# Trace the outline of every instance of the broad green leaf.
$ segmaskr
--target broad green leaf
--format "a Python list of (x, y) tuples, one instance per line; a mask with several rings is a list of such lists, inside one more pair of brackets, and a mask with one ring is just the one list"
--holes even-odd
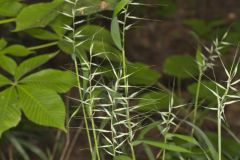
[(47, 62), (59, 53), (57, 52), (54, 53), (41, 55), (31, 58), (28, 59), (24, 61), (17, 67), (15, 75), (15, 79), (19, 79), (26, 74), (31, 71), (38, 67)]
[(130, 157), (126, 156), (118, 156), (113, 159), (115, 160), (132, 160)]
[(15, 61), (9, 57), (4, 55), (0, 55), (0, 67), (4, 69), (6, 71), (13, 75), (15, 74), (15, 71), (17, 67), (17, 65)]
[(116, 17), (119, 13), (129, 2), (129, 0), (121, 0), (117, 5), (114, 10), (114, 15), (112, 16)]
[[(119, 61), (120, 55), (120, 51), (110, 45), (106, 43), (98, 41), (88, 41), (86, 42), (79, 46), (77, 48), (76, 54), (80, 55), (81, 56), (87, 52), (89, 52), (89, 48), (93, 45), (92, 52), (93, 54), (97, 54), (98, 54), (98, 58), (99, 57), (106, 59), (106, 57), (113, 61)], [(63, 51), (68, 54), (72, 54), (73, 53), (72, 44), (69, 43), (65, 41), (59, 41), (58, 43), (58, 47)], [(100, 54), (97, 53), (102, 53)]]
[(112, 38), (115, 44), (118, 48), (118, 49), (122, 50), (123, 49), (122, 42), (121, 34), (119, 24), (118, 19), (119, 18), (115, 17), (112, 19), (111, 26), (111, 32)]
[[(95, 25), (85, 25), (81, 27), (76, 30), (76, 33), (78, 33), (83, 36), (82, 38), (78, 38), (79, 41), (83, 41), (89, 39), (89, 41), (96, 41), (103, 42), (109, 44), (114, 44), (113, 40), (111, 36), (111, 34), (108, 30), (103, 27)], [(69, 37), (72, 37), (72, 34), (70, 34)]]
[(58, 35), (55, 35), (57, 34), (51, 32), (44, 29), (29, 29), (31, 30), (27, 30), (26, 32), (33, 37), (41, 40), (57, 40), (59, 39)]
[(12, 45), (8, 47), (1, 51), (1, 53), (6, 54), (14, 55), (15, 56), (20, 56), (18, 57), (22, 56), (26, 56), (32, 53), (33, 53), (35, 52), (31, 51), (27, 48), (21, 45)]
[(19, 92), (19, 107), (21, 108), (28, 119), (40, 125), (55, 127), (61, 129), (65, 131), (64, 123), (65, 119), (65, 107), (63, 102), (60, 96), (54, 91), (49, 89), (45, 89), (43, 88), (41, 89), (26, 85), (18, 85), (17, 88)]
[(204, 36), (211, 31), (211, 27), (210, 29), (209, 27), (205, 21), (200, 19), (187, 19), (189, 20), (185, 20), (184, 23), (186, 25), (190, 27), (200, 36)]
[(130, 63), (128, 64), (127, 65), (127, 74), (130, 75), (128, 78), (129, 83), (133, 85), (144, 85), (148, 86), (152, 85), (157, 82), (160, 77), (160, 73), (150, 68), (151, 67), (142, 63)]
[(173, 144), (168, 144), (156, 141), (157, 140), (139, 140), (132, 142), (136, 145), (141, 144), (141, 143), (153, 146), (159, 148), (172, 151), (184, 153), (192, 153), (191, 151), (179, 146), (177, 146)]
[(61, 5), (64, 1), (65, 0), (54, 0), (53, 2), (47, 3), (39, 3), (30, 5), (26, 7), (20, 12), (16, 18), (16, 27), (15, 31), (19, 31), (27, 29), (39, 27), (43, 27), (47, 26), (50, 22), (54, 20), (54, 19), (58, 14), (58, 10)]
[(17, 15), (21, 10), (24, 6), (22, 3), (18, 2), (18, 0), (0, 0), (0, 16), (13, 17)]
[[(224, 93), (224, 89), (217, 86), (214, 82), (210, 81), (203, 80), (201, 83), (200, 87), (199, 96), (201, 99), (206, 100), (209, 102), (213, 103), (217, 103), (217, 101), (216, 96), (208, 89), (210, 89), (217, 92), (217, 90), (219, 95), (223, 95)], [(195, 96), (196, 94), (197, 86), (198, 84), (196, 83), (198, 82), (194, 83), (188, 86), (188, 89), (189, 93)]]
[[(114, 61), (118, 62), (120, 59), (120, 55), (121, 55), (119, 51), (120, 50), (118, 50), (112, 46), (106, 43), (99, 41), (89, 41), (85, 43), (81, 46), (79, 47), (85, 49), (85, 51), (89, 52), (89, 47), (90, 49), (91, 45), (93, 45), (92, 52), (94, 54), (98, 54), (100, 55), (97, 57), (101, 57), (105, 59), (106, 59), (106, 57), (111, 60)], [(100, 54), (98, 53), (102, 53)]]
[[(137, 110), (143, 111), (147, 111), (163, 109), (165, 108), (165, 109), (169, 107), (170, 101), (172, 96), (171, 93), (163, 92), (148, 92), (138, 97), (138, 105), (141, 107)], [(177, 101), (177, 99), (175, 96), (175, 101)]]
[(178, 78), (190, 78), (197, 75), (198, 73), (198, 68), (197, 63), (196, 63), (194, 58), (188, 55), (175, 55), (166, 59), (165, 63), (164, 64), (164, 72), (172, 76), (176, 76)]
[(7, 130), (13, 127), (17, 126), (21, 118), (21, 114), (20, 110), (17, 106), (17, 94), (15, 89), (13, 88), (9, 88), (1, 92), (0, 93), (0, 130), (0, 138), (2, 134), (2, 133)]
[(4, 86), (11, 83), (12, 81), (7, 78), (4, 76), (0, 74), (0, 87)]
[(7, 44), (6, 40), (2, 38), (1, 40), (0, 38), (0, 50), (1, 50), (7, 46)]
[(66, 31), (67, 30), (62, 27), (65, 25), (70, 25), (72, 22), (72, 18), (68, 17), (64, 15), (61, 14), (57, 16), (49, 25), (54, 32), (61, 38), (62, 38)]
[(51, 89), (55, 91), (60, 93), (64, 93), (66, 92), (73, 87), (76, 83), (76, 78), (74, 74), (70, 71), (65, 71), (50, 69), (46, 69), (30, 75), (21, 80), (20, 83), (22, 83), (33, 86), (35, 88), (46, 88)]

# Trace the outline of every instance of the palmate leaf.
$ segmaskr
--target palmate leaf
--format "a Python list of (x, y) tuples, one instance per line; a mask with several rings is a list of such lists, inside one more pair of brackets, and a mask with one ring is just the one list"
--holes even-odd
[(11, 83), (12, 81), (7, 78), (4, 76), (0, 74), (0, 87), (4, 86)]
[(29, 85), (18, 85), (17, 87), (19, 94), (19, 100), (18, 104), (20, 108), (21, 108), (28, 119), (40, 125), (55, 127), (63, 130), (66, 131), (64, 126), (65, 116), (65, 109), (64, 104), (62, 100), (58, 94), (54, 91), (49, 89), (39, 88), (34, 88), (33, 86)]
[(19, 122), (21, 118), (21, 114), (20, 110), (17, 106), (17, 94), (15, 88), (12, 87), (5, 90), (0, 93), (0, 130), (0, 138), (2, 134), (2, 133), (7, 130), (17, 125)]
[(74, 74), (70, 71), (63, 71), (51, 69), (46, 69), (30, 75), (31, 76), (26, 77), (19, 82), (22, 83), (30, 85), (34, 87), (45, 88), (51, 89), (59, 93), (63, 93), (66, 92), (72, 87), (76, 84), (76, 79)]
[(53, 52), (55, 53), (47, 54), (46, 54), (38, 56), (31, 58), (28, 59), (23, 62), (16, 68), (15, 79), (19, 79), (26, 74), (31, 71), (38, 67), (47, 62), (59, 53), (57, 52)]
[(58, 14), (58, 8), (63, 4), (64, 0), (55, 0), (49, 3), (39, 3), (27, 6), (19, 13), (16, 19), (16, 27), (15, 31), (19, 31), (28, 29), (33, 28), (39, 27), (43, 27), (47, 26), (50, 22), (54, 20), (54, 19)]
[(16, 71), (17, 66), (16, 62), (14, 60), (7, 56), (3, 55), (0, 54), (0, 67), (6, 71), (13, 75), (15, 74), (15, 69)]

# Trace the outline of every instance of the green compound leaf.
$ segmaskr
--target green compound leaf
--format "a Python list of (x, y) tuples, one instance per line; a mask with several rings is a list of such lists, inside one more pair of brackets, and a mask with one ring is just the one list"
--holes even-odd
[(10, 84), (12, 81), (7, 78), (4, 76), (0, 74), (0, 87)]
[(53, 90), (59, 93), (64, 93), (66, 92), (73, 87), (76, 83), (76, 79), (74, 74), (70, 71), (65, 71), (50, 69), (46, 69), (30, 75), (31, 76), (26, 77), (19, 82), (22, 83), (33, 86), (35, 88), (44, 88)]
[(18, 85), (17, 88), (19, 92), (19, 106), (23, 111), (27, 118), (37, 124), (45, 126), (55, 127), (63, 130), (66, 131), (64, 124), (65, 120), (65, 109), (64, 104), (60, 96), (54, 91), (49, 89), (39, 88), (34, 88), (33, 86), (23, 85)]
[(197, 63), (196, 63), (194, 58), (188, 55), (175, 55), (170, 57), (165, 61), (164, 66), (164, 71), (165, 73), (178, 78), (190, 78), (197, 75), (198, 73), (199, 72)]
[(16, 70), (15, 77), (17, 79), (19, 79), (26, 74), (31, 71), (38, 67), (47, 62), (58, 54), (58, 52), (53, 52), (55, 53), (47, 54), (46, 54), (38, 56), (31, 58), (28, 59), (24, 61), (18, 66)]
[(9, 88), (1, 92), (0, 93), (0, 130), (0, 138), (2, 134), (2, 133), (7, 130), (13, 127), (17, 126), (21, 118), (21, 114), (20, 110), (17, 106), (17, 94), (15, 89), (13, 88)]
[(14, 75), (17, 67), (17, 65), (15, 61), (9, 57), (4, 55), (0, 55), (0, 67), (11, 74)]
[(27, 30), (26, 32), (33, 37), (41, 40), (58, 40), (59, 38), (59, 36), (54, 33), (51, 32), (44, 29), (29, 29), (31, 30)]
[(58, 14), (58, 9), (64, 1), (65, 0), (54, 0), (53, 2), (47, 3), (39, 3), (27, 6), (19, 13), (16, 19), (16, 27), (15, 31), (19, 31), (28, 29), (33, 28), (39, 27), (43, 27), (47, 26), (50, 22), (54, 20), (54, 19)]
[(18, 57), (25, 56), (26, 56), (32, 53), (33, 53), (35, 52), (31, 51), (27, 48), (21, 45), (12, 45), (8, 47), (1, 51), (1, 53), (5, 54), (9, 54), (15, 56), (20, 56)]

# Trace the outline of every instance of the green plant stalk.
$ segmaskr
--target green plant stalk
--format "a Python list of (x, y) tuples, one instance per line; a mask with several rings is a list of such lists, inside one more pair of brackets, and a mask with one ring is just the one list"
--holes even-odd
[(34, 47), (29, 47), (28, 50), (36, 50), (49, 47), (57, 45), (59, 43), (56, 41), (54, 42), (52, 42), (41, 45), (33, 46)]
[[(74, 5), (72, 9), (72, 16), (73, 32), (72, 30), (73, 34), (73, 53), (72, 53), (74, 57), (74, 61), (75, 69), (77, 80), (77, 84), (79, 92), (80, 99), (83, 100), (83, 98), (81, 88), (81, 83), (79, 78), (80, 76), (79, 72), (78, 63), (76, 57), (76, 47), (75, 42), (76, 44), (75, 31), (75, 22), (76, 14), (75, 16), (76, 11), (76, 7), (78, 0), (75, 0), (74, 3)], [(93, 149), (91, 139), (90, 132), (88, 124), (87, 115), (85, 108), (85, 106), (82, 102), (81, 100), (82, 109), (83, 111), (84, 121), (86, 128), (87, 135), (89, 144), (89, 148), (90, 148), (91, 155), (93, 155)]]
[[(198, 106), (199, 96), (201, 83), (203, 74), (203, 72), (200, 68), (200, 71), (198, 79), (197, 88), (196, 93), (194, 106), (193, 117), (193, 123), (195, 123), (197, 119)], [(195, 134), (194, 133), (194, 129), (192, 129), (192, 134), (191, 135)]]
[[(89, 98), (91, 101), (91, 105), (89, 107), (91, 110), (91, 121), (93, 132), (93, 133), (95, 148), (98, 160), (101, 160), (100, 153), (99, 154), (98, 140), (96, 130), (95, 124), (92, 112), (93, 105), (94, 107), (92, 100), (93, 98), (92, 93), (92, 89), (91, 89), (90, 89)], [(90, 58), (89, 73), (89, 87), (91, 88), (92, 87), (91, 78), (92, 80), (91, 76), (92, 64), (91, 66), (92, 62), (92, 53), (90, 50)]]
[(16, 18), (8, 18), (10, 19), (6, 19), (0, 20), (0, 25), (3, 24), (14, 22), (15, 22)]
[[(81, 102), (83, 112), (84, 120), (84, 122), (86, 126), (86, 130), (89, 144), (89, 146), (91, 154), (93, 154), (93, 149), (92, 147), (89, 129), (87, 118), (87, 116), (84, 104), (82, 103)], [(80, 99), (84, 100), (83, 99), (81, 88), (81, 84), (79, 78), (78, 64), (76, 59), (74, 59), (75, 69), (77, 80), (77, 85), (79, 89), (79, 91)]]
[[(124, 18), (123, 29), (122, 38), (123, 36), (122, 41), (123, 46), (122, 53), (122, 57), (123, 73), (124, 78), (125, 76), (124, 81), (124, 85), (126, 86), (125, 89), (125, 96), (129, 95), (128, 94), (128, 78), (126, 77), (127, 75), (126, 59), (125, 48), (125, 29), (127, 21), (127, 13), (129, 5), (128, 6), (127, 4), (125, 13)], [(127, 101), (126, 107), (127, 123), (130, 138), (129, 139), (129, 143), (131, 151), (132, 159), (135, 160), (136, 160), (136, 158), (133, 145), (132, 146), (132, 142), (133, 136), (132, 138), (133, 133), (131, 125), (130, 115), (129, 106), (128, 102)]]
[(221, 128), (221, 104), (218, 109), (218, 114), (217, 112), (218, 120), (218, 160), (220, 160), (222, 159), (221, 156), (222, 158), (221, 154), (222, 150), (222, 146), (221, 135), (222, 137)]
[(221, 100), (222, 101), (218, 100), (218, 109), (217, 116), (218, 128), (217, 126), (218, 130), (218, 160), (222, 160), (222, 139), (221, 141), (222, 133), (221, 129), (222, 127), (222, 118), (221, 120), (222, 114), (222, 110), (223, 110), (225, 105), (224, 104), (226, 97), (227, 96), (230, 89), (231, 83), (231, 78), (229, 78), (227, 82), (227, 86), (223, 96), (222, 95)]

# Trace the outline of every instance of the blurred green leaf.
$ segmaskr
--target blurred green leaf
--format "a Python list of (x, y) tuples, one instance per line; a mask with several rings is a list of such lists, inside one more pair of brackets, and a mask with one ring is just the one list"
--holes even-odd
[(172, 76), (176, 76), (178, 78), (192, 78), (192, 77), (197, 75), (198, 73), (198, 68), (197, 64), (192, 56), (186, 55), (175, 55), (167, 58), (164, 64), (164, 72)]
[[(200, 98), (208, 101), (213, 103), (217, 103), (217, 101), (216, 97), (209, 89), (213, 90), (214, 91), (218, 91), (218, 94), (223, 95), (224, 93), (224, 89), (221, 88), (217, 86), (214, 82), (210, 81), (203, 80), (201, 83), (200, 87), (199, 96)], [(189, 84), (188, 89), (189, 93), (193, 95), (194, 96), (196, 95), (197, 85), (197, 83), (194, 83), (190, 85)]]
[(39, 3), (30, 5), (26, 7), (20, 12), (16, 18), (16, 27), (15, 31), (19, 31), (28, 29), (33, 28), (40, 27), (44, 27), (48, 25), (51, 21), (53, 21), (58, 14), (58, 8), (63, 4), (64, 0), (55, 0), (49, 3)]
[(127, 65), (127, 74), (130, 75), (128, 79), (129, 83), (133, 85), (144, 85), (148, 86), (152, 85), (157, 82), (160, 77), (160, 73), (159, 72), (154, 70), (150, 68), (151, 67), (142, 63), (130, 63), (128, 64)]
[(119, 12), (123, 9), (124, 9), (124, 8), (129, 2), (129, 0), (121, 0), (117, 5), (114, 10), (114, 14), (113, 15), (114, 17), (118, 16)]
[(172, 151), (186, 153), (192, 153), (191, 151), (179, 146), (177, 146), (173, 144), (168, 144), (160, 142), (159, 142), (156, 140), (139, 140), (132, 142), (136, 145), (143, 143), (149, 145), (159, 148)]
[(63, 37), (63, 36), (66, 32), (66, 30), (62, 27), (65, 25), (70, 25), (72, 23), (72, 19), (71, 18), (61, 14), (59, 14), (49, 25), (54, 32), (61, 38)]
[(123, 48), (122, 43), (121, 33), (119, 25), (118, 19), (117, 17), (113, 17), (111, 24), (111, 32), (112, 38), (115, 44), (118, 48), (120, 50), (124, 49)]
[(41, 40), (58, 40), (59, 38), (59, 36), (54, 33), (51, 32), (44, 29), (29, 29), (31, 30), (27, 30), (26, 32), (33, 37)]
[(7, 78), (4, 76), (0, 74), (0, 87), (10, 84), (12, 81)]
[(197, 145), (199, 145), (199, 144), (194, 137), (190, 136), (183, 135), (181, 134), (172, 133), (168, 133), (164, 136), (168, 139), (171, 139), (175, 137), (184, 141)]
[[(147, 111), (163, 109), (165, 108), (165, 109), (169, 107), (170, 101), (172, 96), (171, 93), (163, 92), (148, 92), (138, 97), (138, 105), (141, 107), (137, 110), (143, 111)], [(176, 98), (175, 96), (175, 100), (176, 102)]]
[(24, 6), (23, 4), (18, 1), (20, 0), (0, 0), (0, 16), (13, 17), (15, 17), (21, 10)]
[(30, 53), (34, 53), (35, 52), (31, 51), (27, 48), (21, 45), (12, 45), (8, 47), (1, 51), (1, 53), (6, 54), (14, 55), (15, 56), (20, 56), (18, 57), (22, 56), (26, 56), (30, 54)]
[(7, 41), (5, 39), (1, 38), (0, 41), (0, 50), (1, 50), (5, 47), (7, 46)]

